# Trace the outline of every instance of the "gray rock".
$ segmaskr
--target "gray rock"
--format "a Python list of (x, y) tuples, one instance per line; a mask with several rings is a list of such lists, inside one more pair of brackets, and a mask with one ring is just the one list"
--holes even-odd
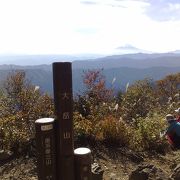
[(115, 173), (111, 173), (110, 176), (110, 180), (120, 180), (120, 177), (119, 179)]
[(103, 175), (104, 171), (101, 166), (97, 163), (93, 163), (91, 166), (92, 178), (92, 180), (102, 180), (103, 179)]
[(148, 164), (146, 165), (141, 165), (137, 167), (137, 169), (132, 172), (129, 177), (129, 180), (169, 180), (168, 175), (168, 174), (161, 169), (154, 166), (155, 165)]
[(180, 164), (178, 164), (174, 170), (173, 171), (173, 172), (170, 177), (174, 180), (180, 180)]
[(10, 159), (13, 155), (13, 153), (9, 151), (0, 150), (0, 162), (6, 161), (6, 160)]

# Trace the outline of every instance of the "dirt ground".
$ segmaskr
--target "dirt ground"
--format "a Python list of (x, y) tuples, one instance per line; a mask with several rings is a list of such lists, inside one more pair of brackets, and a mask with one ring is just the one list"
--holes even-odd
[(119, 148), (121, 149), (111, 149), (104, 153), (101, 152), (99, 156), (97, 153), (97, 162), (101, 165), (104, 170), (104, 180), (128, 180), (131, 172), (136, 169), (138, 165), (143, 164), (151, 164), (161, 169), (167, 173), (170, 176), (173, 170), (180, 162), (180, 150), (178, 151), (170, 151), (163, 155), (162, 154), (142, 153), (136, 153), (129, 150), (123, 149)]
[[(136, 153), (128, 149), (124, 148), (111, 148), (100, 147), (92, 149), (92, 155), (93, 161), (98, 163), (104, 171), (103, 180), (129, 180), (129, 175), (132, 171), (132, 170), (136, 169), (138, 165), (146, 163), (147, 164), (152, 164), (162, 169), (170, 175), (177, 164), (180, 163), (180, 151), (170, 151), (163, 155), (162, 154), (144, 153)], [(8, 162), (0, 166), (0, 180), (37, 180), (36, 158), (34, 158), (27, 156), (21, 156)]]

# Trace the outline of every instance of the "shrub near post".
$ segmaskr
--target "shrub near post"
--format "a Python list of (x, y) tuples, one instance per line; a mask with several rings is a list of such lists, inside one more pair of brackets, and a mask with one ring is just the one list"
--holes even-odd
[(56, 180), (56, 168), (55, 149), (55, 136), (54, 119), (52, 118), (42, 118), (35, 121), (36, 134), (36, 138), (37, 156), (37, 161), (38, 175), (38, 179), (41, 180)]

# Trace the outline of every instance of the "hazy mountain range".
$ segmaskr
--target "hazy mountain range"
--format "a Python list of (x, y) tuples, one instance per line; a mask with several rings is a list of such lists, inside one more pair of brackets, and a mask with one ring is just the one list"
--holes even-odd
[[(73, 72), (73, 88), (74, 92), (83, 91), (83, 83), (82, 79), (83, 71), (89, 69), (104, 69), (103, 72), (106, 78), (108, 86), (112, 86), (116, 89), (123, 89), (128, 82), (132, 83), (136, 80), (147, 78), (153, 78), (155, 81), (162, 78), (169, 74), (174, 73), (180, 72), (180, 55), (177, 50), (177, 52), (165, 53), (154, 53), (150, 54), (142, 53), (129, 54), (119, 55), (115, 55), (103, 57), (98, 54), (99, 58), (89, 58), (85, 60), (80, 59), (78, 60), (74, 60), (70, 57), (62, 58), (62, 56), (43, 55), (35, 56), (21, 56), (20, 60), (28, 60), (32, 62), (36, 61), (36, 65), (43, 61), (44, 65), (19, 66), (17, 65), (0, 65), (0, 81), (4, 80), (9, 72), (16, 69), (22, 69), (26, 71), (27, 76), (32, 82), (32, 83), (41, 87), (43, 91), (47, 91), (52, 93), (52, 68), (51, 63), (55, 61), (71, 61), (67, 59), (69, 58), (72, 62)], [(14, 60), (11, 56), (11, 60), (15, 62), (19, 58), (15, 55)], [(116, 79), (114, 83), (115, 84), (111, 84), (113, 79)], [(0, 57), (1, 61), (3, 57)]]
[(30, 65), (32, 66), (33, 65), (50, 64), (53, 62), (58, 61), (69, 61), (71, 62), (77, 60), (93, 59), (96, 58), (103, 57), (103, 55), (97, 54), (83, 54), (65, 55), (51, 54), (49, 55), (0, 55), (0, 62), (3, 66), (3, 64), (10, 65), (10, 64), (17, 65), (25, 66)]

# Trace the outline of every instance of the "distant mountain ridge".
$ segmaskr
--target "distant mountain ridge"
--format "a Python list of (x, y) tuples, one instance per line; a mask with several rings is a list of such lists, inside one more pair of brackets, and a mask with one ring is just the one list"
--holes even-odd
[[(102, 57), (94, 59), (78, 60), (76, 60), (72, 61), (73, 69), (81, 69), (98, 68), (102, 68), (107, 69), (111, 68), (124, 67), (139, 68), (160, 67), (180, 67), (180, 54), (176, 53), (157, 53), (151, 54), (138, 53), (134, 54), (114, 55), (110, 56)], [(6, 64), (2, 65), (0, 65), (0, 69), (37, 69), (41, 69), (48, 70), (49, 68), (48, 64), (45, 63), (47, 58), (50, 61), (49, 65), (53, 63), (54, 62), (60, 62), (64, 60), (60, 59), (51, 59), (52, 56), (45, 55), (43, 56), (34, 56), (37, 57), (35, 58), (40, 57), (40, 62), (43, 57), (45, 58), (45, 62), (39, 65), (29, 65), (23, 66), (10, 64), (10, 65)]]
[(140, 68), (159, 67), (180, 67), (180, 54), (168, 53), (153, 54), (135, 53), (137, 54), (118, 55), (109, 56), (96, 59), (92, 60), (80, 61), (74, 61), (73, 64), (74, 68), (87, 68), (85, 67), (92, 68), (102, 68), (107, 69), (112, 68), (123, 67)]
[(115, 50), (115, 53), (124, 54), (128, 54), (143, 53), (153, 53), (151, 51), (147, 51), (147, 50), (140, 49), (129, 44), (125, 44), (127, 45), (117, 47)]
[(52, 62), (59, 61), (69, 61), (71, 62), (75, 60), (83, 60), (91, 58), (92, 59), (96, 58), (103, 57), (103, 55), (97, 54), (85, 54), (65, 55), (52, 54), (48, 55), (0, 55), (0, 63), (3, 65), (15, 65), (28, 66), (46, 64), (51, 64)]
[[(91, 69), (104, 69), (102, 73), (106, 76), (107, 84), (110, 88), (112, 86), (116, 89), (123, 89), (127, 83), (133, 83), (134, 81), (146, 78), (152, 78), (155, 80), (161, 79), (169, 74), (180, 72), (180, 54), (168, 53), (157, 54), (153, 54), (135, 53), (137, 54), (118, 55), (103, 57), (95, 59), (72, 61), (73, 75), (73, 90), (75, 94), (80, 91), (82, 92), (84, 88), (82, 77), (84, 70)], [(37, 85), (41, 87), (43, 91), (47, 91), (52, 94), (52, 65), (42, 64), (44, 65), (27, 66), (7, 65), (0, 65), (0, 83), (5, 79), (9, 72), (16, 69), (23, 70), (26, 72), (28, 79), (30, 79), (34, 85)], [(114, 84), (111, 83), (114, 78), (116, 79)]]
[[(74, 68), (79, 68), (81, 67), (77, 67), (79, 62), (79, 64), (85, 64), (85, 66), (91, 63), (93, 64), (95, 60), (101, 67), (105, 62), (107, 65), (112, 64), (105, 61), (110, 61), (114, 63), (118, 63), (120, 67), (125, 66), (130, 67), (128, 66), (134, 67), (130, 64), (136, 64), (141, 60), (143, 61), (144, 67), (150, 67), (157, 66), (158, 62), (160, 66), (174, 66), (178, 63), (180, 56), (180, 51), (176, 50), (173, 54), (173, 52), (165, 53), (140, 53), (142, 52), (136, 53), (126, 54), (114, 55), (110, 55), (106, 56), (98, 54), (87, 54), (74, 56), (72, 55), (18, 55), (12, 56), (14, 55), (8, 56), (3, 55), (5, 56), (0, 55), (0, 64), (5, 66), (7, 65), (11, 65), (11, 66), (15, 65), (28, 66), (40, 65), (44, 64), (47, 65), (57, 61), (58, 62), (67, 61), (72, 62), (75, 64)], [(170, 63), (171, 59), (173, 60), (175, 65), (174, 65)], [(168, 64), (166, 65), (166, 64), (168, 60)], [(119, 64), (120, 63), (122, 63), (122, 65)]]

